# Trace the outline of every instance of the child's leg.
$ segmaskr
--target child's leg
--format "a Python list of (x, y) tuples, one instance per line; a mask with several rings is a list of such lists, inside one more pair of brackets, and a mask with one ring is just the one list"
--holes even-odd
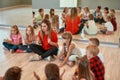
[(19, 49), (24, 50), (26, 50), (28, 45), (21, 45), (20, 44)]
[(57, 55), (58, 49), (58, 48), (54, 46), (49, 50), (45, 52), (45, 53), (40, 56), (43, 58), (45, 58), (49, 56)]
[(13, 45), (6, 42), (3, 42), (4, 47), (8, 49), (10, 52), (10, 48), (11, 49)]

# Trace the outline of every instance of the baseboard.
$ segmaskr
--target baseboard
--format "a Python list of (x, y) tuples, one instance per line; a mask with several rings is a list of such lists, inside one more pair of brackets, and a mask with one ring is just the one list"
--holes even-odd
[(15, 5), (17, 6), (12, 6), (8, 7), (0, 8), (0, 11), (8, 10), (11, 9), (23, 7), (31, 7), (32, 9), (32, 5)]

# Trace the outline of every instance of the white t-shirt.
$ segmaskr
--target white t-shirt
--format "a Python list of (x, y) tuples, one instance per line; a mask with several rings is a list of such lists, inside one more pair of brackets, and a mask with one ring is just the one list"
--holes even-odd
[(107, 29), (107, 31), (114, 31), (113, 26), (111, 22), (107, 22), (106, 21), (105, 26)]

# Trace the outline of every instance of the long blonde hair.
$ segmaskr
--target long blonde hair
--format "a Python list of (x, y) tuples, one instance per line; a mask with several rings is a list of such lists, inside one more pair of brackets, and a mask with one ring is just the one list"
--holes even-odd
[[(44, 23), (47, 25), (48, 33), (48, 37), (51, 38), (51, 34), (52, 30), (50, 21), (48, 19), (44, 19), (41, 23), (41, 24)], [(42, 30), (41, 28), (40, 33), (41, 38), (43, 41), (44, 34), (45, 34)]]
[(57, 27), (55, 28), (59, 29), (59, 16), (58, 15), (54, 15), (52, 19), (52, 27)]

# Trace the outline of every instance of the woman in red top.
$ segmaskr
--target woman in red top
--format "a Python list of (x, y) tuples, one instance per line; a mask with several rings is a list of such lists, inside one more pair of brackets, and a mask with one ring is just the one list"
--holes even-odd
[[(37, 44), (31, 44), (30, 47), (33, 52), (39, 55), (39, 56), (34, 55), (31, 59), (32, 60), (37, 60), (35, 59), (39, 60), (45, 58), (49, 56), (57, 55), (58, 47), (58, 40), (56, 32), (55, 32), (52, 30), (50, 21), (46, 19), (44, 19), (41, 24), (41, 29), (38, 33), (38, 37), (36, 43)], [(36, 57), (38, 58), (35, 58)]]
[(77, 14), (77, 7), (76, 9), (75, 7), (71, 9), (71, 14), (66, 17), (66, 31), (69, 31), (73, 34), (78, 34), (80, 32), (80, 28), (79, 27), (81, 22), (80, 18)]

